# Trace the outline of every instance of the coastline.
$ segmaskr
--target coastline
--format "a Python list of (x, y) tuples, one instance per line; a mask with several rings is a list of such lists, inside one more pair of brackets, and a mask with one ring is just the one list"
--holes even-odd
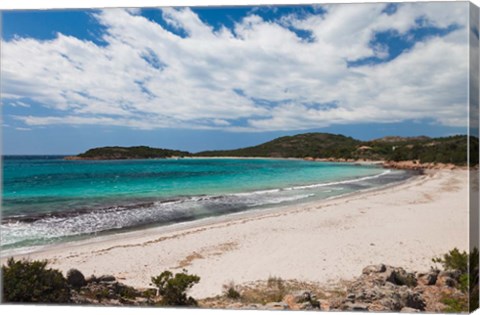
[(416, 270), (428, 270), (432, 258), (456, 247), (466, 250), (468, 238), (468, 207), (460, 208), (459, 203), (468, 201), (467, 170), (435, 170), (390, 187), (384, 187), (370, 191), (359, 192), (337, 198), (292, 206), (287, 206), (235, 214), (192, 222), (98, 237), (94, 239), (55, 245), (24, 255), (16, 255), (16, 258), (47, 259), (51, 267), (66, 271), (71, 268), (79, 269), (86, 275), (112, 274), (125, 283), (137, 287), (149, 287), (150, 276), (155, 276), (167, 269), (178, 272), (185, 268), (201, 277), (199, 285), (193, 288), (192, 295), (199, 298), (220, 294), (223, 285), (233, 280), (237, 283), (266, 279), (270, 276), (326, 283), (356, 277), (363, 266), (374, 263), (385, 263), (399, 265)]

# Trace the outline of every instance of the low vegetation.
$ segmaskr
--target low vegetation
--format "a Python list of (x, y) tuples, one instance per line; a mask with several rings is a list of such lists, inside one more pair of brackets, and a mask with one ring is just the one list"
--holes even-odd
[[(341, 289), (325, 289), (317, 284), (284, 279), (272, 276), (266, 280), (240, 285), (231, 282), (224, 286), (223, 296), (201, 300), (200, 304), (192, 297), (187, 295), (189, 289), (200, 281), (200, 277), (190, 274), (185, 270), (179, 273), (165, 271), (150, 280), (156, 288), (140, 290), (120, 283), (113, 276), (105, 275), (98, 277), (92, 276), (86, 279), (80, 271), (75, 269), (68, 270), (66, 279), (59, 270), (47, 268), (47, 262), (9, 259), (2, 267), (3, 287), (2, 295), (4, 303), (59, 303), (117, 305), (142, 305), (219, 307), (224, 308), (229, 306), (244, 307), (287, 309), (358, 310), (401, 310), (404, 306), (428, 312), (464, 312), (478, 308), (478, 289), (479, 253), (477, 247), (469, 253), (454, 248), (446, 254), (432, 259), (435, 265), (428, 273), (407, 272), (401, 268), (382, 265), (373, 265), (365, 267), (360, 277), (351, 282), (347, 281), (340, 283)], [(366, 289), (379, 294), (365, 295)]]
[(8, 303), (68, 303), (70, 300), (70, 290), (64, 277), (60, 271), (47, 268), (47, 261), (39, 261), (15, 260), (11, 257), (3, 267), (2, 265), (2, 296), (3, 302)]
[(479, 274), (479, 253), (477, 248), (475, 248), (469, 253), (454, 248), (454, 249), (445, 254), (441, 257), (432, 258), (433, 263), (438, 263), (446, 270), (458, 271), (460, 274), (458, 278), (458, 283), (457, 287), (463, 292), (468, 295), (463, 298), (453, 298), (445, 295), (442, 301), (447, 307), (446, 311), (451, 312), (462, 312), (470, 310), (472, 311), (478, 308), (479, 304), (479, 290), (478, 286)]
[(240, 298), (241, 296), (240, 292), (239, 291), (239, 287), (232, 281), (227, 284), (223, 286), (223, 293), (226, 298), (233, 299), (235, 300)]
[[(269, 303), (280, 302), (284, 300), (285, 296), (302, 293), (307, 291), (320, 298), (325, 297), (324, 292), (316, 283), (310, 283), (294, 280), (285, 280), (280, 277), (275, 276), (271, 276), (266, 280), (241, 285), (237, 285), (232, 281), (223, 286), (223, 294), (220, 299), (226, 298), (227, 300), (236, 301), (243, 304), (256, 304), (265, 305)], [(213, 299), (207, 299), (204, 301), (208, 304)]]
[(187, 296), (187, 291), (200, 281), (200, 277), (193, 275), (189, 275), (185, 269), (182, 273), (177, 273), (174, 275), (169, 271), (165, 271), (156, 277), (152, 277), (151, 281), (158, 289), (159, 295), (163, 298), (159, 304), (169, 306), (197, 306), (197, 301), (193, 298)]

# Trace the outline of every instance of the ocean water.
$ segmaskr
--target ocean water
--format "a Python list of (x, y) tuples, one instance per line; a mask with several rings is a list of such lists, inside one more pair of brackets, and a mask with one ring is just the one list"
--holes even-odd
[(42, 245), (95, 236), (99, 234), (170, 224), (238, 212), (323, 199), (384, 185), (403, 180), (412, 175), (404, 171), (383, 169), (379, 167), (341, 163), (314, 162), (299, 160), (265, 159), (171, 159), (101, 161), (68, 161), (59, 156), (4, 156), (3, 161), (3, 177), (1, 243), (2, 249), (15, 249)]

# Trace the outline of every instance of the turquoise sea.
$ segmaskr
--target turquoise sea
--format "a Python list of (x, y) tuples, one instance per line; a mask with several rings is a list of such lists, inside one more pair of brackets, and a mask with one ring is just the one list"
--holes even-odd
[(374, 166), (278, 159), (172, 159), (93, 161), (67, 161), (61, 156), (3, 156), (3, 179), (1, 241), (2, 249), (13, 249), (48, 244), (97, 235), (152, 226), (166, 225), (237, 212), (305, 202), (332, 197), (388, 184), (403, 180), (412, 175), (404, 171), (388, 170)]

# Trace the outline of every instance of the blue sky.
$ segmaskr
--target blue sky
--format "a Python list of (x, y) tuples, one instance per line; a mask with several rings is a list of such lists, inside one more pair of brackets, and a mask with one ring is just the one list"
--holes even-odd
[(288, 6), (132, 9), (25, 11), (4, 11), (2, 15), (2, 68), (3, 154), (68, 154), (79, 153), (91, 147), (110, 145), (145, 145), (193, 151), (234, 148), (253, 145), (281, 136), (313, 131), (339, 133), (365, 140), (390, 135), (413, 136), (419, 135), (440, 136), (466, 133), (467, 115), (468, 50), (467, 3), (407, 3), (403, 4), (361, 4), (314, 6)]

